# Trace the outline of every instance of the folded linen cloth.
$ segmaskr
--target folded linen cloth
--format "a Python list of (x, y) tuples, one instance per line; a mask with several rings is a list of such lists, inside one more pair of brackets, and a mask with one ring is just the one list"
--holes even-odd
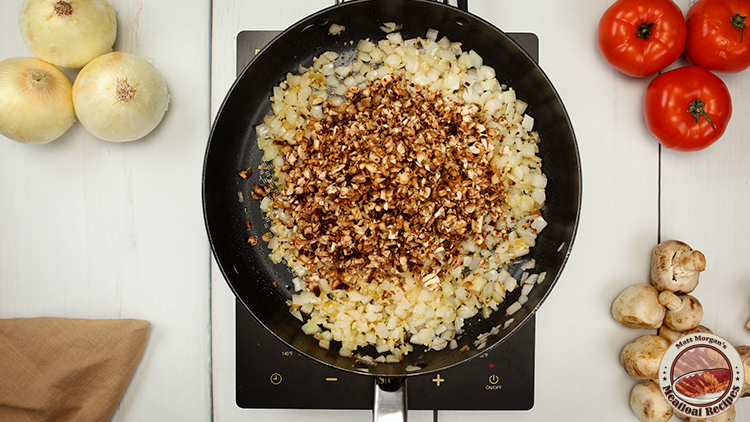
[(47, 422), (80, 421), (93, 422), (110, 420), (140, 360), (147, 341), (150, 325), (149, 321), (130, 319), (78, 319), (42, 317), (32, 318), (0, 319), (0, 421), (42, 421)]

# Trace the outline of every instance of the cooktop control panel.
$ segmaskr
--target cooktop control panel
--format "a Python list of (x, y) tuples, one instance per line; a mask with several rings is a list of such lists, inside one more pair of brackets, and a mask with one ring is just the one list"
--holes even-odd
[[(237, 306), (236, 369), (237, 405), (242, 408), (351, 409), (371, 409), (373, 405), (374, 381), (370, 376), (352, 374), (316, 362), (294, 351), (269, 333), (238, 302)], [(407, 380), (408, 408), (416, 410), (527, 410), (533, 408), (534, 386), (534, 348), (535, 322), (533, 316), (506, 341), (474, 359), (444, 371), (412, 377)]]

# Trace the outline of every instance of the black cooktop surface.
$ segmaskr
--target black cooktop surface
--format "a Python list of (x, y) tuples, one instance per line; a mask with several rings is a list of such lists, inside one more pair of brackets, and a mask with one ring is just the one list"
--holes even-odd
[[(242, 408), (297, 409), (373, 409), (374, 382), (371, 376), (351, 374), (316, 362), (294, 351), (263, 328), (238, 301), (236, 307), (236, 403)], [(407, 382), (408, 406), (414, 410), (530, 410), (534, 405), (534, 365), (535, 319), (533, 314), (524, 325), (503, 342), (477, 358), (440, 372), (412, 377)], [(277, 35), (279, 31), (243, 31), (237, 35), (237, 73), (241, 71), (257, 51)], [(538, 59), (538, 39), (534, 33), (509, 33), (533, 58)]]

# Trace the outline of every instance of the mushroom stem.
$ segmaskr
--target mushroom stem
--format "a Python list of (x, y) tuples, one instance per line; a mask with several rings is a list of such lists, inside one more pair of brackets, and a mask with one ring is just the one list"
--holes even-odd
[(677, 331), (665, 325), (658, 329), (658, 335), (667, 340), (671, 344), (675, 342), (684, 336), (699, 333), (713, 334), (712, 330), (702, 325), (699, 325), (692, 329), (685, 331)]
[(671, 344), (678, 340), (680, 338), (686, 334), (681, 331), (674, 330), (667, 326), (662, 326), (658, 331), (658, 335), (667, 340)]
[(662, 306), (666, 306), (668, 310), (674, 311), (679, 310), (684, 304), (682, 299), (671, 291), (665, 290), (667, 291), (662, 291), (659, 295), (659, 302)]
[(680, 264), (685, 270), (701, 272), (705, 270), (706, 266), (705, 256), (700, 252), (696, 250), (692, 250), (687, 256), (683, 256), (680, 262)]

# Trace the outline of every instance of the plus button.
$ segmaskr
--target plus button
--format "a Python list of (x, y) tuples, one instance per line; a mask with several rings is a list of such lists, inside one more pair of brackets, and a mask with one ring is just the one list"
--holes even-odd
[(441, 383), (445, 381), (445, 379), (442, 379), (439, 374), (435, 377), (437, 378), (432, 379), (432, 382), (435, 382), (438, 387), (439, 387)]

